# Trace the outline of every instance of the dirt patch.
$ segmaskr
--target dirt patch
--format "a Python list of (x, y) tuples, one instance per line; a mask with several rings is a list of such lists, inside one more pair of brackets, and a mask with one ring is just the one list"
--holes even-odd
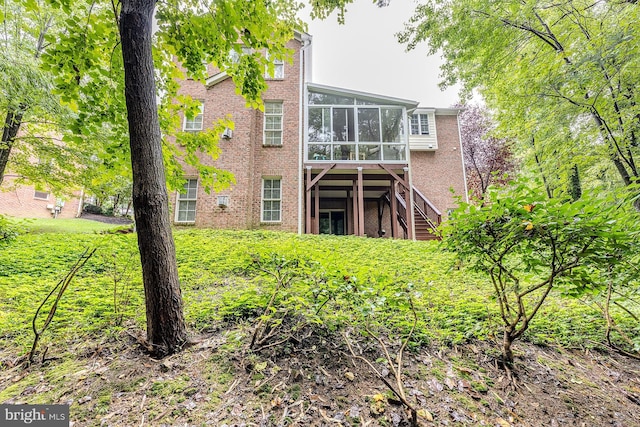
[(113, 224), (120, 224), (125, 225), (134, 223), (132, 219), (125, 217), (121, 217), (109, 216), (94, 214), (83, 212), (80, 217), (82, 219), (90, 220), (104, 223)]
[[(25, 370), (11, 366), (9, 354), (1, 355), (0, 388), (11, 387), (12, 396), (3, 403), (32, 402), (70, 403), (73, 426), (200, 426), (409, 426), (407, 412), (365, 363), (351, 357), (342, 336), (309, 337), (302, 342), (274, 346), (258, 353), (248, 352), (242, 343), (248, 334), (240, 329), (228, 329), (200, 338), (197, 343), (178, 354), (160, 361), (147, 357), (129, 333), (102, 345), (80, 344), (41, 366), (33, 366)], [(526, 343), (516, 344), (515, 387), (499, 366), (496, 347), (486, 341), (461, 346), (419, 348), (405, 355), (402, 370), (403, 384), (409, 400), (420, 412), (419, 425), (424, 426), (640, 426), (640, 365), (637, 361), (613, 354), (539, 347)], [(354, 350), (372, 362), (392, 385), (396, 383), (376, 344), (362, 337), (352, 343)]]

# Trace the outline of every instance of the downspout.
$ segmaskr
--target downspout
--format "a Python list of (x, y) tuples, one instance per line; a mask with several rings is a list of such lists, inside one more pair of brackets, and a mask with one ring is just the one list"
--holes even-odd
[(307, 75), (306, 70), (307, 65), (306, 50), (311, 43), (311, 38), (303, 32), (301, 39), (302, 44), (300, 49), (299, 82), (299, 144), (298, 191), (298, 234), (303, 234), (304, 226), (304, 206), (305, 194), (303, 168), (304, 158), (304, 137), (305, 119), (304, 110), (307, 97), (305, 79)]
[(462, 168), (464, 184), (465, 200), (466, 203), (469, 203), (468, 189), (467, 182), (466, 170), (464, 158), (464, 154), (459, 121), (460, 109), (456, 115), (456, 117), (458, 130), (459, 142), (461, 157)]

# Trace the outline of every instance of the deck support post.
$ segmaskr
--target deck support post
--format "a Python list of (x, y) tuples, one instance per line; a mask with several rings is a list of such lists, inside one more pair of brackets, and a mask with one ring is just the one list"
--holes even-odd
[(305, 218), (305, 233), (310, 234), (312, 233), (312, 229), (311, 208), (312, 210), (311, 201), (311, 193), (310, 189), (311, 177), (311, 166), (307, 166), (306, 168), (305, 203), (306, 201)]
[(353, 180), (352, 199), (353, 226), (353, 235), (359, 235), (358, 209), (357, 185), (356, 180)]
[(314, 195), (315, 202), (314, 213), (314, 234), (318, 234), (320, 233), (319, 229), (320, 209), (320, 187), (318, 183), (316, 183), (314, 187), (315, 190)]
[(364, 236), (364, 200), (363, 177), (363, 167), (357, 167), (358, 175), (357, 183), (358, 185), (358, 220), (359, 236)]
[(392, 237), (397, 239), (400, 238), (399, 233), (399, 227), (397, 215), (398, 215), (397, 204), (396, 191), (397, 193), (396, 184), (396, 180), (392, 177), (390, 180), (390, 203), (391, 209), (390, 209)]

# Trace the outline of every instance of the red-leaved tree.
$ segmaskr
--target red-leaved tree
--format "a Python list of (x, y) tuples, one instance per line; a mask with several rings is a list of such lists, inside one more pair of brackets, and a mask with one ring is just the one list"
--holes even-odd
[(508, 176), (514, 175), (516, 165), (509, 140), (505, 138), (497, 138), (490, 133), (495, 126), (490, 117), (485, 107), (474, 105), (459, 105), (463, 110), (460, 116), (460, 128), (465, 164), (467, 183), (470, 195), (476, 198), (482, 198), (488, 186), (492, 184), (505, 184)]

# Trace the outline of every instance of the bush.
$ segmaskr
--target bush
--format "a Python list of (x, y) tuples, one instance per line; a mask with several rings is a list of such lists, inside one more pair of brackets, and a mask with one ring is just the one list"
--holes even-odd
[(14, 224), (12, 224), (6, 216), (0, 215), (0, 244), (6, 243), (14, 239), (18, 235), (17, 228)]
[(102, 215), (103, 213), (102, 208), (99, 206), (91, 204), (86, 204), (83, 209), (83, 211), (87, 213), (92, 214)]

